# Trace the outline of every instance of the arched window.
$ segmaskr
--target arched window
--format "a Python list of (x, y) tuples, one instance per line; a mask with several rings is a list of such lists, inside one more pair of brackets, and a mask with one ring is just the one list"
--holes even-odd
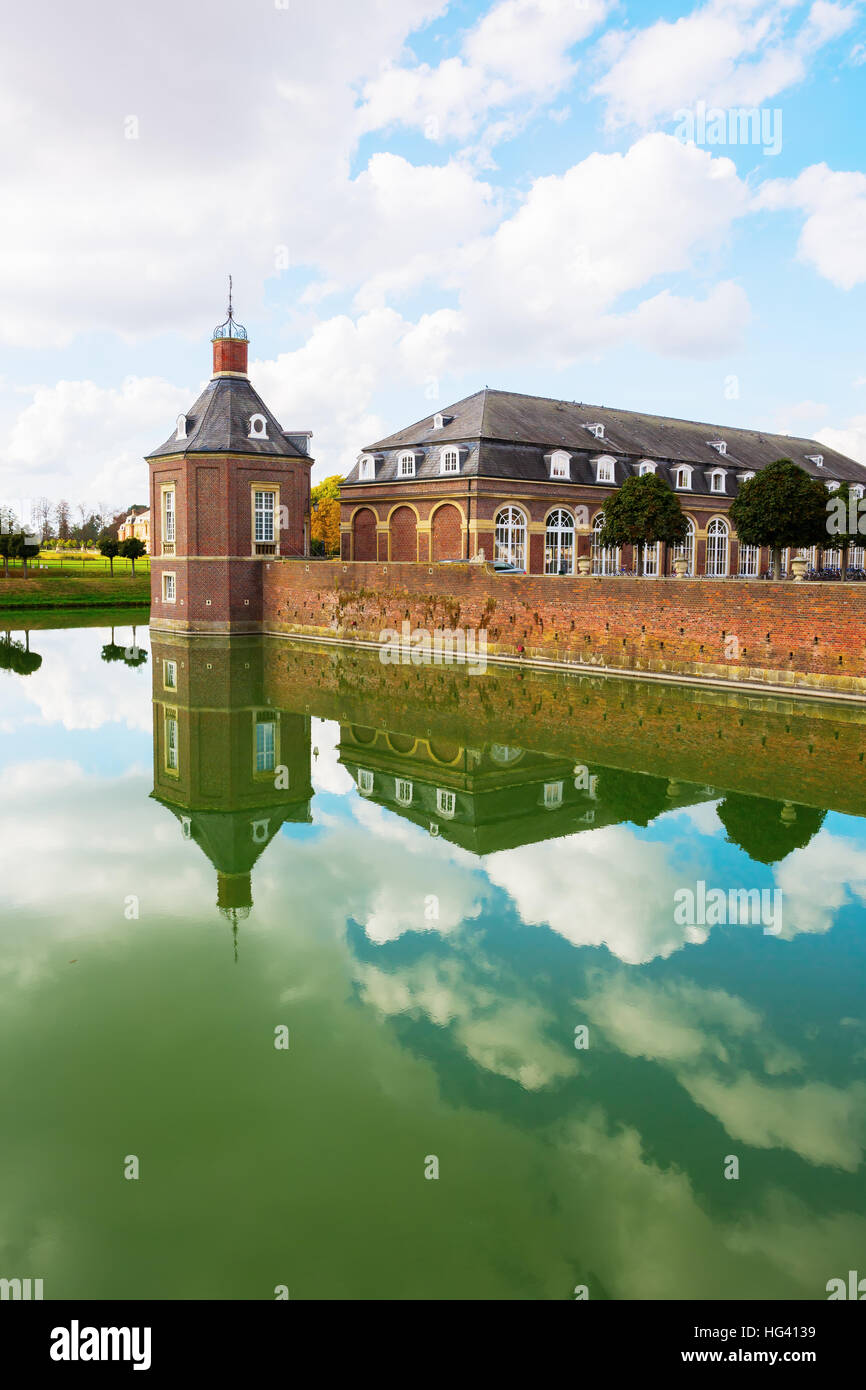
[(564, 451), (558, 450), (553, 452), (550, 458), (550, 477), (553, 479), (568, 479), (570, 476), (570, 455)]
[(675, 487), (679, 489), (691, 489), (691, 481), (692, 469), (688, 466), (682, 466), (674, 470)]
[(673, 559), (687, 559), (687, 576), (694, 576), (695, 544), (695, 524), (691, 518), (687, 516), (688, 534), (684, 543), (673, 548)]
[(558, 509), (551, 512), (547, 519), (545, 543), (545, 574), (568, 575), (574, 573), (574, 542), (575, 526), (573, 516), (566, 509)]
[(620, 553), (618, 547), (602, 547), (598, 538), (604, 523), (604, 513), (599, 511), (594, 520), (592, 530), (592, 573), (598, 575), (615, 574), (619, 567)]
[(715, 518), (708, 524), (707, 532), (706, 575), (714, 577), (725, 577), (728, 572), (729, 529), (727, 524), (722, 518)]
[(656, 471), (656, 466), (655, 462), (648, 460), (642, 460), (638, 466), (638, 476), (643, 476), (649, 474), (654, 474)]
[(739, 547), (738, 566), (738, 572), (740, 576), (749, 577), (757, 577), (759, 563), (760, 547), (753, 545), (746, 545), (741, 543)]
[(398, 475), (401, 477), (415, 477), (415, 456), (413, 452), (400, 454), (398, 468)]
[(504, 561), (520, 569), (525, 569), (526, 521), (522, 512), (517, 507), (509, 506), (498, 511), (495, 520), (495, 561)]

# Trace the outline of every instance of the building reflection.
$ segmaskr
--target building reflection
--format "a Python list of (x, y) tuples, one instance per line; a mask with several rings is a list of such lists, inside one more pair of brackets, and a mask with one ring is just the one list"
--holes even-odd
[(310, 716), (272, 707), (263, 687), (261, 638), (195, 637), (152, 632), (153, 713), (153, 797), (176, 817), (183, 838), (197, 844), (216, 870), (216, 907), (231, 924), (237, 952), (237, 927), (253, 906), (252, 872), (256, 862), (286, 822), (310, 822)]
[[(267, 639), (257, 636), (190, 636), (154, 630), (151, 635), (153, 696), (153, 797), (176, 818), (182, 835), (206, 854), (216, 874), (216, 908), (231, 924), (234, 936), (253, 906), (252, 869), (284, 824), (311, 822), (311, 715), (332, 719), (339, 727), (338, 757), (362, 798), (478, 856), (625, 823), (644, 827), (668, 811), (714, 802), (727, 838), (757, 862), (772, 864), (809, 842), (822, 825), (825, 810), (780, 797), (755, 797), (715, 779), (731, 767), (730, 751), (723, 769), (710, 747), (691, 768), (703, 773), (704, 781), (682, 779), (673, 760), (653, 751), (653, 771), (644, 771), (648, 750), (637, 736), (628, 751), (630, 766), (623, 766), (623, 744), (605, 741), (604, 722), (575, 728), (571, 756), (564, 755), (562, 730), (518, 720), (507, 705), (513, 692), (508, 673), (496, 674), (496, 738), (487, 737), (459, 705), (436, 719), (436, 727), (411, 728), (428, 722), (374, 682), (365, 687), (354, 657), (347, 673), (333, 651), (325, 658), (282, 644), (278, 674)], [(594, 758), (581, 760), (579, 744), (591, 734)], [(827, 787), (833, 786), (833, 768), (826, 767)], [(334, 712), (351, 704), (351, 715)]]

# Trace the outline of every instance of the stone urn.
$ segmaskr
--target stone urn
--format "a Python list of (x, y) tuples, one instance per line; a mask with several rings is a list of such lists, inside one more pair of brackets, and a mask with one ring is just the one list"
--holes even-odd
[(684, 578), (687, 576), (688, 562), (686, 558), (676, 556), (673, 561), (675, 576), (678, 578)]
[(591, 571), (591, 556), (582, 556), (577, 559), (578, 576), (582, 577), (586, 577), (590, 575)]
[(791, 566), (794, 582), (803, 582), (808, 565), (808, 561), (807, 557), (797, 556), (791, 560)]

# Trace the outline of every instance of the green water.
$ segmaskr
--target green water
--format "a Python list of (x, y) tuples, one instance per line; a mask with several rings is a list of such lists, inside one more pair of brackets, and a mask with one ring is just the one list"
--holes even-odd
[[(126, 627), (13, 632), (0, 680), (2, 803), (0, 1277), (43, 1278), (45, 1298), (273, 1298), (282, 1285), (292, 1298), (569, 1298), (583, 1285), (591, 1298), (825, 1298), (827, 1280), (866, 1266), (864, 937), (866, 793), (860, 801), (866, 712), (508, 671), (386, 670), (371, 656), (252, 639), (173, 641)], [(766, 890), (780, 922), (678, 922), (677, 892), (708, 888)]]

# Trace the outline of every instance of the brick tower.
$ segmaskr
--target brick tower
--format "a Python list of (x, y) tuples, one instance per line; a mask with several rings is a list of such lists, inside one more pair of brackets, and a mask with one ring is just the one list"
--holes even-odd
[(228, 318), (213, 331), (213, 377), (188, 413), (179, 416), (172, 436), (149, 455), (151, 523), (151, 627), (199, 632), (247, 632), (260, 630), (262, 615), (262, 566), (271, 558), (309, 553), (310, 477), (309, 432), (285, 432), (248, 380), (248, 332), (233, 319), (230, 282)]

